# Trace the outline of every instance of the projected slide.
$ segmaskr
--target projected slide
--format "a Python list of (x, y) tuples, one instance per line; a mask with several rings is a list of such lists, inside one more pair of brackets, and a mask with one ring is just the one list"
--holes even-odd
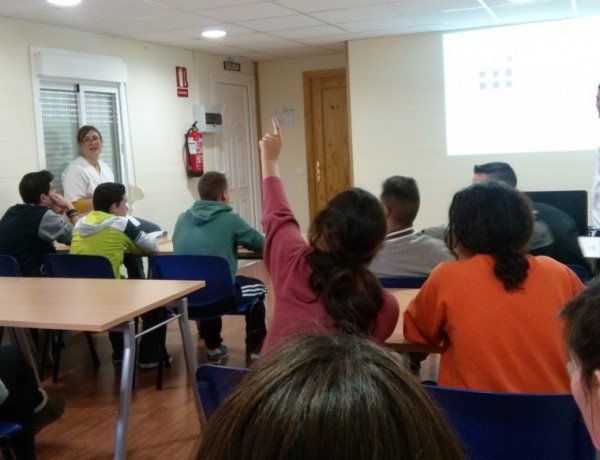
[(595, 105), (595, 98), (600, 78), (600, 18), (550, 22), (444, 34), (444, 57), (447, 155), (594, 150), (600, 143), (600, 123)]

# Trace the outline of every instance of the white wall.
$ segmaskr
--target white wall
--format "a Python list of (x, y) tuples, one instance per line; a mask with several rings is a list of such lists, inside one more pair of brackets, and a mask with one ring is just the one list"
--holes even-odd
[(259, 81), (262, 133), (272, 130), (271, 118), (275, 110), (282, 108), (293, 108), (295, 112), (295, 124), (282, 126), (283, 149), (280, 164), (281, 173), (290, 205), (303, 231), (308, 229), (309, 219), (308, 196), (308, 185), (306, 173), (306, 156), (303, 89), (303, 72), (308, 71), (346, 67), (345, 54), (312, 58), (304, 58), (259, 62)]
[[(350, 105), (355, 184), (378, 194), (383, 180), (392, 175), (405, 175), (415, 177), (421, 192), (421, 209), (415, 225), (417, 229), (446, 222), (447, 210), (454, 193), (471, 182), (473, 165), (493, 161), (504, 161), (510, 163), (517, 173), (520, 190), (546, 190), (591, 189), (595, 160), (594, 152), (597, 146), (589, 145), (589, 152), (519, 154), (505, 155), (481, 155), (448, 157), (445, 153), (445, 131), (442, 33), (428, 33), (354, 41), (350, 42), (348, 48), (348, 75), (350, 87)], [(594, 104), (596, 88), (590, 88), (590, 105)], [(548, 94), (548, 110), (552, 110), (552, 95)]]
[[(17, 189), (21, 177), (26, 173), (40, 169), (37, 150), (29, 50), (30, 45), (119, 57), (127, 63), (128, 72), (127, 95), (135, 174), (138, 184), (144, 187), (147, 197), (135, 205), (135, 214), (159, 223), (164, 229), (172, 231), (178, 215), (196, 199), (196, 179), (187, 179), (182, 158), (184, 134), (193, 122), (192, 104), (210, 103), (210, 71), (221, 71), (224, 58), (180, 49), (131, 40), (121, 39), (38, 24), (0, 18), (0, 60), (3, 64), (0, 74), (0, 215), (13, 204), (21, 201)], [(178, 98), (176, 94), (175, 66), (187, 66), (190, 98)], [(205, 139), (205, 169), (214, 168), (213, 140), (209, 134)], [(242, 73), (253, 73), (252, 63), (244, 63)]]

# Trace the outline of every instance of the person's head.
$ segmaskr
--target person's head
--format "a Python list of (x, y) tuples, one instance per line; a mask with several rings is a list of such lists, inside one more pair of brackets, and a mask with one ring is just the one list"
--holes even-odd
[(513, 187), (517, 187), (517, 178), (515, 173), (511, 166), (507, 163), (501, 162), (491, 162), (480, 165), (475, 165), (473, 170), (474, 174), (473, 183), (484, 181), (497, 181), (505, 183)]
[(533, 232), (533, 215), (529, 201), (523, 193), (512, 187), (501, 182), (491, 181), (484, 181), (472, 185), (461, 190), (454, 195), (449, 211), (449, 223), (446, 233), (446, 245), (456, 255), (489, 254), (495, 258), (494, 272), (497, 278), (502, 281), (506, 289), (516, 288), (527, 276), (528, 263), (526, 257), (526, 246)]
[(366, 333), (373, 326), (375, 317), (382, 304), (382, 288), (375, 276), (367, 267), (380, 247), (386, 234), (386, 223), (383, 208), (375, 196), (368, 192), (359, 188), (350, 188), (335, 195), (315, 217), (311, 223), (308, 234), (309, 242), (314, 249), (305, 257), (312, 270), (309, 280), (310, 288), (323, 303), (328, 313), (340, 328), (346, 322)]
[(215, 201), (227, 203), (228, 201), (228, 183), (225, 174), (215, 171), (211, 171), (203, 174), (198, 181), (198, 191), (200, 199), (203, 200)]
[(95, 210), (117, 215), (120, 216), (125, 216), (127, 213), (127, 207), (126, 190), (123, 184), (108, 182), (98, 185), (94, 191), (93, 198), (93, 206)]
[(94, 126), (86, 125), (80, 128), (77, 135), (77, 142), (81, 152), (82, 156), (88, 160), (97, 161), (102, 149), (103, 141), (101, 133)]
[(330, 460), (337, 459), (460, 459), (464, 457), (449, 426), (415, 379), (407, 372), (398, 355), (387, 350), (367, 339), (346, 335), (321, 334), (303, 336), (272, 351), (262, 358), (212, 415), (202, 437), (198, 459), (209, 460), (224, 460), (246, 458), (265, 460), (300, 459)]
[(381, 200), (387, 217), (392, 221), (394, 225), (400, 228), (406, 228), (412, 226), (418, 212), (420, 203), (420, 196), (416, 181), (413, 178), (401, 176), (392, 176), (384, 182), (381, 196)]
[(24, 175), (19, 184), (19, 192), (23, 202), (27, 204), (44, 205), (49, 206), (51, 202), (51, 195), (54, 190), (52, 173), (46, 170), (28, 173)]
[(584, 291), (569, 301), (561, 311), (559, 315), (567, 320), (564, 331), (566, 344), (575, 365), (575, 369), (571, 376), (571, 387), (574, 398), (580, 409), (589, 432), (596, 448), (600, 450), (600, 280), (596, 278), (590, 282)]

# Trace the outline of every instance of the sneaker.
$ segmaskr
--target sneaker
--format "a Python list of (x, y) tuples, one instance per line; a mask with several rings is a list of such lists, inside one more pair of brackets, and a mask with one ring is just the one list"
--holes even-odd
[(46, 426), (59, 419), (64, 412), (66, 403), (64, 395), (57, 395), (53, 396), (50, 396), (46, 405), (40, 410), (34, 414), (34, 422), (33, 420), (34, 430), (36, 433)]
[(212, 364), (220, 364), (223, 359), (228, 356), (228, 348), (224, 345), (220, 345), (220, 347), (216, 349), (206, 349), (206, 362)]
[[(159, 362), (157, 357), (155, 357), (148, 360), (142, 360), (138, 359), (138, 366), (142, 369), (151, 369), (156, 368), (159, 366)], [(169, 363), (172, 363), (173, 359), (170, 353), (167, 357)]]

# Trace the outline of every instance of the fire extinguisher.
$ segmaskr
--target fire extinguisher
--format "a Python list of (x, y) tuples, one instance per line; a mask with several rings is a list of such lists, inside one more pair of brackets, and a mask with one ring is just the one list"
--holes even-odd
[(187, 175), (191, 177), (198, 177), (203, 175), (203, 153), (202, 132), (199, 131), (196, 126), (197, 122), (194, 122), (191, 128), (186, 132), (185, 137), (184, 148), (185, 160)]

